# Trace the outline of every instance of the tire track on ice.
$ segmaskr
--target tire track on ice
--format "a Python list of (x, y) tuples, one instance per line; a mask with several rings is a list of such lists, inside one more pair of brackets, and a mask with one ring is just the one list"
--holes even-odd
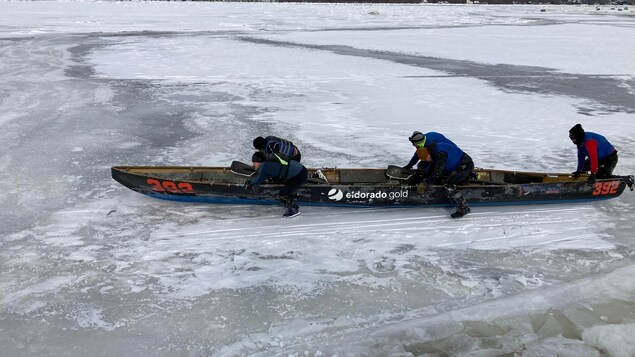
[[(549, 242), (560, 242), (581, 240), (599, 236), (595, 234), (570, 234), (577, 231), (582, 232), (594, 229), (593, 220), (576, 218), (585, 212), (598, 212), (592, 207), (574, 207), (561, 209), (557, 208), (501, 212), (496, 211), (480, 212), (459, 221), (451, 220), (445, 215), (393, 217), (378, 219), (358, 219), (329, 222), (315, 222), (314, 219), (324, 217), (323, 212), (304, 215), (298, 220), (287, 225), (278, 224), (280, 218), (275, 218), (275, 224), (265, 225), (274, 221), (270, 218), (249, 220), (247, 225), (235, 228), (207, 229), (198, 230), (194, 227), (189, 227), (183, 231), (159, 232), (152, 234), (150, 239), (154, 244), (163, 246), (170, 245), (176, 240), (180, 249), (188, 245), (213, 248), (215, 244), (231, 241), (245, 243), (257, 238), (272, 243), (271, 239), (275, 238), (277, 243), (289, 239), (308, 236), (326, 238), (336, 234), (344, 239), (381, 235), (388, 240), (395, 239), (390, 235), (399, 234), (395, 243), (402, 243), (407, 241), (423, 243), (416, 235), (422, 235), (432, 237), (450, 234), (450, 240), (459, 236), (467, 236), (472, 238), (458, 241), (441, 242), (429, 242), (428, 247), (455, 247), (478, 243), (486, 243), (506, 240), (511, 241), (530, 238), (535, 240), (534, 244), (542, 246), (549, 244), (539, 240), (555, 235)], [(382, 214), (403, 214), (392, 209), (386, 209)], [(353, 213), (336, 215), (346, 219), (357, 215)], [(563, 222), (567, 222), (574, 227), (565, 228), (561, 227)], [(517, 215), (521, 215), (523, 222), (518, 222)], [(485, 221), (477, 224), (475, 217)], [(224, 223), (229, 224), (236, 221), (231, 220)], [(566, 237), (558, 236), (568, 232)], [(305, 217), (305, 222), (300, 221)]]

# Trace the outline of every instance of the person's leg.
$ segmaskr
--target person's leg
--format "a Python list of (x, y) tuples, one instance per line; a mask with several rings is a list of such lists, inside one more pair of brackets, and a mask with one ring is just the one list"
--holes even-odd
[(445, 185), (444, 188), (446, 197), (452, 202), (456, 204), (457, 208), (455, 212), (451, 214), (451, 218), (459, 218), (464, 216), (471, 212), (471, 210), (466, 200), (462, 195), (460, 191), (457, 189), (455, 185)]
[(307, 182), (308, 176), (308, 171), (304, 167), (301, 172), (297, 175), (293, 177), (286, 181), (284, 185), (279, 194), (281, 202), (287, 207), (287, 212), (282, 216), (289, 218), (299, 215), (299, 207), (294, 203), (293, 196), (298, 187)]
[(474, 164), (470, 156), (465, 153), (459, 165), (449, 176), (445, 184), (452, 185), (460, 185), (467, 184), (472, 173), (474, 169)]
[(293, 194), (298, 186), (292, 185), (294, 184), (285, 183), (279, 194), (280, 201), (286, 208), (286, 210), (282, 217), (291, 218), (299, 215), (299, 208), (294, 202), (293, 198)]
[(460, 218), (471, 212), (469, 206), (459, 190), (455, 186), (468, 183), (469, 178), (473, 171), (474, 167), (473, 161), (469, 155), (465, 154), (464, 155), (458, 168), (451, 173), (446, 182), (445, 189), (446, 197), (457, 205), (457, 210), (451, 214), (451, 218)]
[(613, 171), (617, 165), (618, 159), (617, 153), (613, 153), (613, 154), (598, 163), (598, 169), (597, 178), (600, 179), (613, 177), (612, 176)]

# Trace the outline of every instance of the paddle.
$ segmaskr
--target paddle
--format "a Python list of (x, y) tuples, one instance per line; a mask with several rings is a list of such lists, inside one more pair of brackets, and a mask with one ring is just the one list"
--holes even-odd
[(403, 168), (399, 166), (393, 165), (389, 165), (386, 170), (386, 174), (389, 178), (399, 180), (408, 180), (414, 174), (413, 170)]
[(253, 175), (255, 172), (254, 168), (250, 165), (243, 163), (239, 161), (233, 161), (230, 167), (230, 170), (237, 175), (249, 177)]

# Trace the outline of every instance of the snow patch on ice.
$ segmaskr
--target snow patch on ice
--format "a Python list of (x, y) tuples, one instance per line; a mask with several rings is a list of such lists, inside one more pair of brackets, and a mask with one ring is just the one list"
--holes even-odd
[[(41, 301), (37, 297), (58, 292), (64, 288), (73, 286), (76, 282), (77, 277), (71, 276), (57, 276), (44, 279), (35, 283), (31, 283), (26, 287), (17, 289), (12, 292), (6, 293), (0, 298), (0, 302), (11, 310), (12, 312), (20, 314), (28, 314), (48, 303), (45, 300)], [(16, 285), (21, 285), (25, 282), (16, 282)]]

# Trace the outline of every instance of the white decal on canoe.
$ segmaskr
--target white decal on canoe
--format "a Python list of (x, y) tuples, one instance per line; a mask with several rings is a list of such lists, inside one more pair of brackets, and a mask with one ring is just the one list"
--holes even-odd
[(344, 195), (342, 191), (338, 189), (332, 189), (328, 192), (328, 196), (330, 200), (339, 201), (343, 198)]

